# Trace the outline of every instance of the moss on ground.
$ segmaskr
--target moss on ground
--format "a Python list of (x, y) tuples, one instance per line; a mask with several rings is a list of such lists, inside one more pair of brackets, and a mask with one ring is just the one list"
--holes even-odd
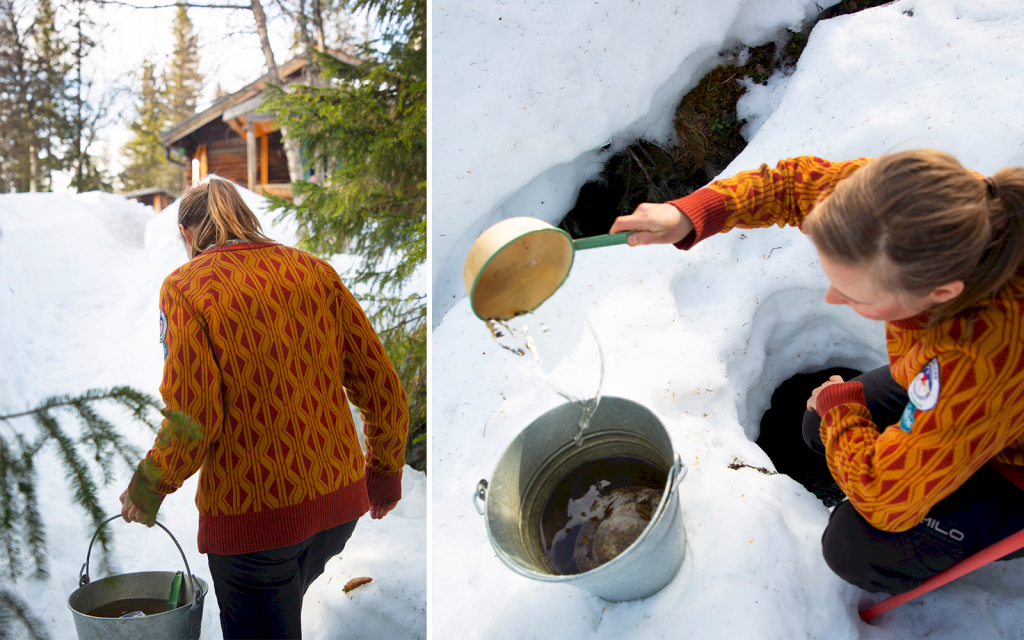
[(576, 238), (605, 234), (617, 216), (630, 214), (642, 202), (660, 202), (685, 196), (702, 187), (723, 170), (747, 146), (739, 131), (746, 122), (736, 117), (736, 103), (746, 90), (741, 81), (746, 77), (763, 86), (774, 72), (795, 67), (806, 45), (809, 32), (818, 21), (884, 4), (892, 0), (844, 0), (820, 13), (818, 18), (798, 32), (789, 31), (784, 46), (771, 43), (749, 49), (745, 65), (727, 64), (711, 70), (681, 101), (676, 110), (674, 122), (679, 144), (669, 149), (647, 141), (636, 141), (608, 160), (598, 178), (582, 187), (575, 205), (559, 225)]

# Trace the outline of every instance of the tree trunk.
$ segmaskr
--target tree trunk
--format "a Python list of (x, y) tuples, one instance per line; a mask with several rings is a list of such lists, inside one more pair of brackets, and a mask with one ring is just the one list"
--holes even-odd
[(29, 144), (29, 158), (30, 170), (29, 193), (35, 193), (38, 191), (38, 172), (37, 151), (35, 142), (34, 141)]
[(266, 60), (267, 66), (271, 81), (281, 85), (281, 80), (270, 43), (267, 29), (266, 16), (261, 5), (260, 0), (251, 0), (251, 7), (256, 23), (257, 33), (260, 39), (262, 49)]
[(312, 0), (313, 20), (316, 33), (318, 49), (322, 52), (326, 50), (324, 30), (321, 6), (321, 0)]
[[(267, 31), (266, 18), (260, 0), (250, 0), (253, 13), (256, 21), (257, 31), (266, 60), (271, 81), (279, 85), (283, 84), (274, 58)], [(284, 149), (287, 161), (290, 182), (294, 183), (302, 180), (302, 163), (298, 144), (289, 139), (286, 127), (281, 126)]]

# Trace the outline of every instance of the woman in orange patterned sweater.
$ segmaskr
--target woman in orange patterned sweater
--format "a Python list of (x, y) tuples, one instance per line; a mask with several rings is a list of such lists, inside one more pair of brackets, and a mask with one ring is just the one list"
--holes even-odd
[(804, 426), (804, 440), (826, 458), (831, 474), (849, 499), (834, 509), (822, 538), (827, 564), (845, 580), (871, 591), (904, 592), (968, 556), (1024, 527), (1024, 206), (1024, 168), (1004, 169), (988, 179), (965, 169), (952, 157), (936, 150), (916, 150), (870, 159), (834, 163), (812, 157), (793, 158), (716, 182), (684, 198), (662, 204), (645, 204), (615, 222), (610, 232), (635, 230), (630, 245), (673, 243), (683, 250), (714, 234), (736, 228), (796, 225), (811, 236), (830, 285), (824, 299), (831, 304), (845, 304), (864, 317), (885, 322), (889, 365), (846, 382), (835, 376), (812, 393)]
[[(400, 500), (408, 415), (405, 392), (373, 328), (330, 264), (305, 252), (273, 242), (263, 234), (259, 222), (229, 181), (213, 179), (186, 192), (179, 205), (179, 225), (190, 260), (167, 276), (160, 291), (160, 315), (165, 364), (160, 389), (169, 418), (184, 416), (186, 420), (166, 421), (122, 498), (124, 519), (152, 525), (163, 498), (178, 489), (195, 471), (201, 471), (196, 501), (199, 512), (198, 551), (208, 554), (225, 638), (301, 638), (301, 606), (306, 587), (322, 573), (325, 562), (342, 550), (360, 516), (369, 511), (373, 519), (384, 517)], [(348, 402), (359, 407), (364, 425), (366, 453), (362, 453)]]

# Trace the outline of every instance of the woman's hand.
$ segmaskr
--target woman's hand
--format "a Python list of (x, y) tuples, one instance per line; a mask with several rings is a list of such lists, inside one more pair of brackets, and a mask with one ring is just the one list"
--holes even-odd
[(128, 489), (124, 489), (126, 490), (121, 494), (120, 499), (122, 505), (121, 514), (124, 520), (129, 523), (136, 522), (151, 528), (155, 522), (155, 517), (151, 518), (142, 512), (128, 497)]
[(380, 503), (371, 501), (370, 506), (370, 513), (371, 519), (380, 519), (396, 507), (399, 501), (395, 501), (390, 503)]
[(641, 203), (631, 215), (618, 217), (610, 229), (610, 234), (626, 231), (637, 231), (628, 237), (628, 245), (633, 246), (656, 244), (672, 244), (683, 240), (694, 228), (692, 223), (675, 205), (667, 204)]
[(816, 400), (821, 390), (830, 385), (836, 384), (844, 382), (843, 377), (836, 375), (832, 375), (829, 380), (813, 390), (810, 397), (807, 401), (807, 410), (817, 412), (816, 407)]

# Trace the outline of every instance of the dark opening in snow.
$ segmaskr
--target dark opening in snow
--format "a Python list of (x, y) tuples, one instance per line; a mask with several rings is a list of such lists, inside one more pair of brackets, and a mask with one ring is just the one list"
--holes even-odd
[(833, 375), (843, 376), (844, 381), (861, 374), (858, 370), (836, 367), (813, 373), (797, 374), (781, 384), (772, 395), (770, 409), (765, 412), (760, 423), (760, 433), (756, 442), (773, 462), (778, 472), (788, 475), (805, 487), (830, 508), (846, 498), (831, 476), (824, 457), (811, 450), (804, 441), (801, 428), (807, 400), (813, 390)]

